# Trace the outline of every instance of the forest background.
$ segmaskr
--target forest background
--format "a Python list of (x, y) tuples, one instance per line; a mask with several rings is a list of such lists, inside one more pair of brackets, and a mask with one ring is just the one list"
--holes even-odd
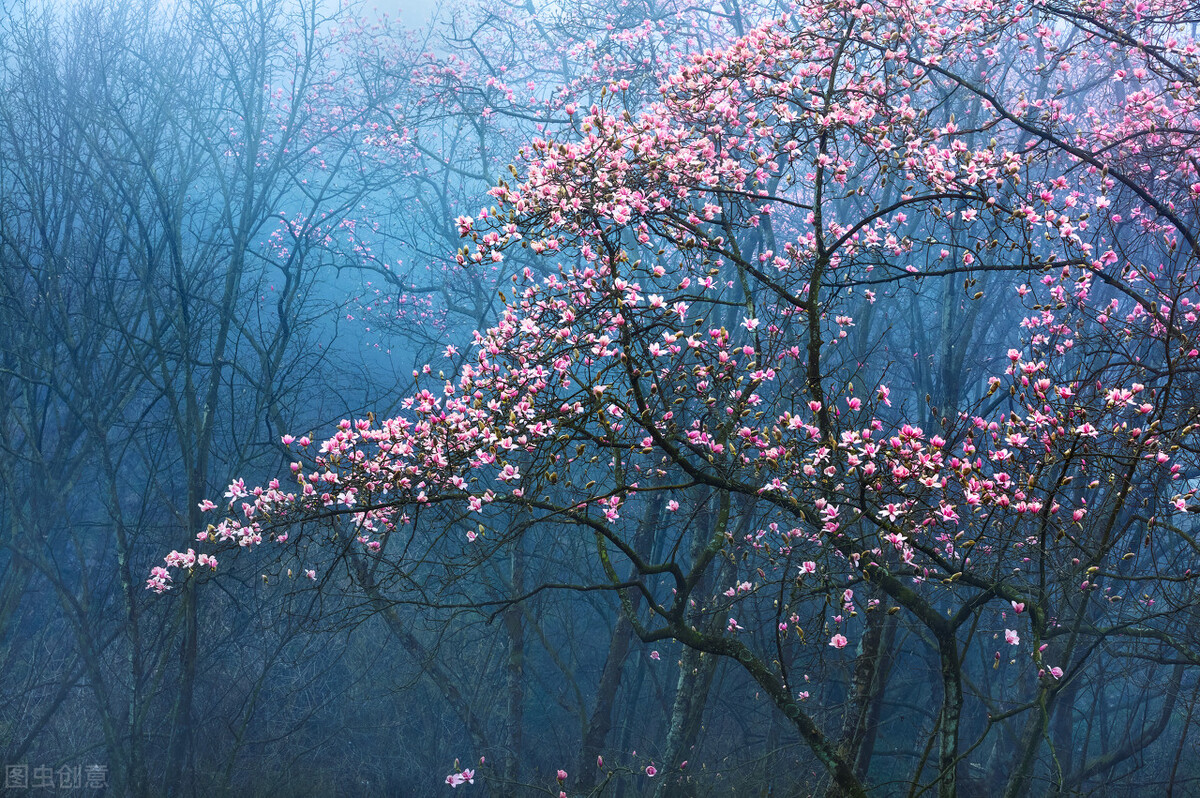
[(1196, 328), (1200, 121), (1195, 9), (1178, 2), (730, 2), (458, 3), (393, 19), (359, 7), (288, 1), (92, 2), (4, 4), (0, 27), (0, 743), (7, 787), (126, 795), (424, 795), (459, 789), (496, 795), (1188, 795), (1200, 788), (1197, 552)]

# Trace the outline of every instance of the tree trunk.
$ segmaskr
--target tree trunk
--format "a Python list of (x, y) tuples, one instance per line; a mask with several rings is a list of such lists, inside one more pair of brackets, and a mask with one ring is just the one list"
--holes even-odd
[[(868, 614), (866, 627), (861, 644), (861, 650), (856, 659), (850, 697), (844, 718), (838, 750), (843, 759), (853, 764), (856, 775), (862, 780), (866, 777), (876, 738), (878, 722), (882, 711), (883, 693), (886, 682), (888, 654), (896, 625), (895, 617), (881, 612)], [(826, 793), (829, 798), (841, 798), (842, 792), (838, 784), (831, 784)]]
[[(525, 631), (522, 608), (515, 603), (504, 612), (503, 620), (509, 641), (509, 652), (506, 666), (507, 690), (508, 696), (506, 726), (508, 730), (508, 747), (503, 765), (503, 776), (506, 784), (516, 784), (520, 776), (520, 764), (523, 754), (524, 659), (525, 655)], [(524, 592), (523, 560), (519, 540), (511, 554), (511, 595), (514, 599)]]
[(719, 658), (689, 647), (683, 651), (662, 766), (663, 778), (654, 794), (656, 798), (682, 798), (693, 793), (680, 769), (681, 763), (688, 759), (702, 727), (703, 714)]
[(957, 798), (957, 785), (958, 743), (963, 697), (961, 685), (961, 665), (956, 637), (952, 633), (939, 637), (939, 650), (943, 688), (943, 702), (941, 712), (938, 791), (939, 798)]
[[(597, 776), (597, 758), (603, 754), (607, 738), (612, 726), (612, 715), (622, 678), (623, 668), (634, 638), (632, 621), (622, 613), (618, 618), (612, 636), (597, 691), (596, 703), (583, 736), (580, 757), (576, 767), (576, 789), (584, 793), (595, 787)], [(665, 502), (660, 493), (655, 495), (645, 513), (635, 534), (634, 549), (643, 558), (650, 557), (654, 536)], [(627, 593), (631, 610), (636, 613), (641, 603), (641, 593), (630, 589)]]
[(192, 711), (198, 655), (197, 602), (195, 583), (190, 578), (183, 586), (181, 598), (181, 611), (183, 615), (183, 637), (180, 643), (180, 670), (175, 707), (172, 716), (172, 728), (168, 755), (169, 769), (168, 794), (174, 797), (185, 794), (185, 785), (194, 783), (187, 772), (189, 755), (192, 749)]

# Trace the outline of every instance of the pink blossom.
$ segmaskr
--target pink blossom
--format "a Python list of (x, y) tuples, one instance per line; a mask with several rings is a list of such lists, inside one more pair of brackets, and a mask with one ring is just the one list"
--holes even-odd
[(459, 772), (453, 773), (447, 776), (445, 782), (453, 788), (465, 783), (473, 784), (475, 773), (473, 769), (465, 769)]

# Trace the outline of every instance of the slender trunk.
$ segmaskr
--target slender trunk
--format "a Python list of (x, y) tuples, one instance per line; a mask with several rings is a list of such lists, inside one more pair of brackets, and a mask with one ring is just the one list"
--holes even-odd
[(580, 759), (576, 767), (577, 771), (576, 790), (589, 791), (595, 784), (597, 776), (597, 758), (603, 754), (606, 741), (612, 727), (612, 717), (617, 692), (621, 682), (623, 667), (633, 640), (633, 626), (623, 614), (618, 619), (611, 639), (605, 663), (597, 689), (597, 700), (582, 740)]
[[(508, 784), (516, 784), (520, 775), (520, 764), (523, 754), (524, 661), (525, 653), (525, 631), (522, 608), (515, 604), (505, 611), (503, 620), (509, 641), (509, 650), (507, 666), (507, 692), (508, 696), (506, 725), (508, 730), (508, 747), (503, 766), (504, 781)], [(524, 592), (524, 579), (522, 554), (519, 543), (513, 548), (511, 556), (511, 595), (515, 598)]]
[(186, 784), (193, 783), (186, 771), (192, 746), (192, 732), (193, 700), (195, 685), (198, 651), (197, 616), (197, 599), (195, 585), (192, 580), (188, 580), (183, 587), (180, 600), (183, 617), (183, 638), (180, 644), (180, 671), (175, 706), (172, 714), (171, 733), (168, 755), (168, 796), (178, 796), (184, 794)]
[(148, 795), (149, 788), (144, 751), (144, 733), (142, 705), (144, 699), (145, 666), (137, 591), (138, 580), (134, 579), (131, 562), (131, 545), (126, 527), (120, 515), (119, 490), (116, 479), (117, 469), (113, 467), (106, 448), (105, 461), (110, 508), (113, 515), (117, 557), (128, 639), (125, 660), (130, 686), (125, 708), (125, 722), (128, 750), (128, 771), (126, 787), (130, 796), (140, 797)]
[(488, 750), (485, 722), (476, 712), (471, 703), (459, 687), (460, 680), (439, 661), (435, 654), (412, 633), (410, 624), (401, 617), (396, 608), (382, 593), (369, 570), (366, 561), (359, 555), (351, 553), (350, 560), (353, 574), (366, 593), (371, 605), (383, 618), (388, 629), (402, 647), (421, 667), (423, 675), (427, 677), (439, 691), (452, 710), (459, 718), (477, 750), (481, 752)]
[[(680, 767), (694, 743), (700, 729), (705, 704), (719, 658), (690, 646), (685, 648), (681, 656), (677, 682), (661, 769), (663, 776), (654, 793), (655, 798), (670, 798), (687, 794)], [(694, 540), (693, 559), (699, 557), (714, 534), (720, 534), (729, 521), (727, 504), (715, 515), (709, 509), (703, 514), (697, 527), (701, 532)], [(723, 584), (730, 580), (732, 570), (727, 559), (723, 560), (716, 575), (716, 584)], [(699, 620), (700, 609), (696, 607), (689, 614), (688, 625), (694, 629)], [(697, 586), (697, 593), (707, 588), (703, 579)], [(705, 634), (719, 633), (719, 628), (706, 628)]]
[[(618, 618), (613, 632), (597, 692), (596, 703), (583, 736), (580, 757), (577, 767), (576, 790), (588, 791), (595, 786), (597, 775), (597, 758), (603, 754), (605, 744), (612, 725), (612, 716), (617, 694), (622, 680), (623, 668), (634, 638), (632, 621), (622, 613)], [(640, 557), (649, 558), (654, 540), (654, 533), (661, 516), (664, 503), (660, 493), (647, 507), (636, 532), (633, 545)], [(641, 593), (630, 589), (627, 593), (631, 611), (636, 613), (641, 603)]]
[[(1059, 696), (1055, 703), (1052, 721), (1051, 737), (1055, 756), (1062, 774), (1069, 774), (1073, 772), (1075, 751), (1074, 743), (1074, 707), (1080, 684), (1079, 680), (1073, 680), (1059, 692)], [(1062, 782), (1054, 792), (1061, 792)]]
[(703, 714), (719, 657), (686, 647), (681, 658), (679, 673), (662, 766), (664, 776), (655, 793), (655, 798), (678, 798), (692, 793), (680, 769), (681, 764), (687, 760), (702, 727)]
[(1053, 699), (1043, 690), (1039, 696), (1022, 733), (1018, 745), (1018, 757), (1007, 784), (1002, 798), (1021, 798), (1028, 795), (1031, 781), (1033, 767), (1049, 718), (1049, 702)]
[(855, 774), (862, 780), (866, 780), (877, 739), (880, 722), (883, 714), (885, 689), (892, 665), (894, 661), (893, 645), (898, 624), (896, 617), (892, 615), (884, 616), (882, 640), (879, 647), (880, 653), (874, 676), (874, 682), (868, 710), (865, 717), (854, 761)]
[[(634, 744), (633, 739), (636, 732), (641, 730), (636, 727), (644, 714), (644, 708), (637, 702), (643, 691), (647, 677), (647, 669), (640, 668), (635, 670), (629, 692), (631, 700), (624, 705), (624, 713), (616, 735), (615, 750), (620, 751), (631, 750)], [(632, 787), (630, 780), (623, 779), (616, 781), (616, 792), (614, 798), (626, 798)], [(664, 698), (659, 709), (663, 716), (667, 713), (666, 702)]]
[(939, 650), (943, 688), (943, 702), (941, 712), (938, 794), (940, 798), (957, 798), (957, 784), (958, 744), (963, 697), (961, 685), (961, 665), (956, 637), (951, 633), (946, 636), (939, 637)]
[(1166, 794), (1166, 798), (1173, 798), (1180, 764), (1182, 760), (1198, 698), (1200, 698), (1200, 683), (1193, 691), (1191, 700), (1188, 705), (1179, 741), (1172, 763), (1171, 771)]
[[(875, 727), (881, 712), (882, 696), (886, 675), (887, 650), (894, 634), (895, 617), (877, 611), (868, 615), (866, 627), (861, 644), (861, 650), (857, 657), (838, 749), (840, 756), (848, 762), (854, 763), (855, 774), (861, 779), (866, 776), (876, 737)], [(840, 798), (842, 793), (838, 784), (831, 784), (826, 793), (829, 798)]]
[(789, 688), (775, 671), (739, 640), (719, 635), (706, 634), (694, 629), (682, 628), (677, 630), (677, 638), (686, 646), (728, 658), (738, 662), (764, 691), (780, 711), (791, 720), (805, 742), (816, 757), (849, 798), (866, 798), (868, 792), (855, 774), (850, 764), (840, 757), (835, 743), (829, 739), (792, 694)]

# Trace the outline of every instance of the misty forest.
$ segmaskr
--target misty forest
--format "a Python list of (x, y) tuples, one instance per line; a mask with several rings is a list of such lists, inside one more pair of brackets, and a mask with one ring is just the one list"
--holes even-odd
[(0, 0), (0, 747), (6, 795), (213, 796), (900, 796), (1200, 796), (1200, 99), (1200, 7), (1188, 0), (470, 0), (384, 9), (320, 0)]

